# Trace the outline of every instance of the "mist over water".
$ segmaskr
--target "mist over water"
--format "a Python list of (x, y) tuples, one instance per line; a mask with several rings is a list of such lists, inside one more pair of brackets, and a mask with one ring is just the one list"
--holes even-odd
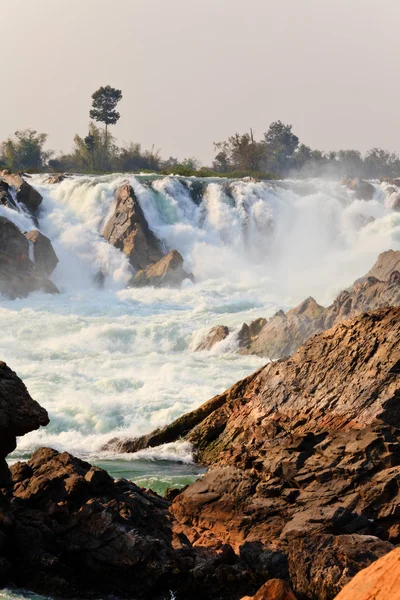
[[(137, 436), (169, 422), (220, 392), (264, 363), (262, 358), (235, 355), (235, 332), (244, 321), (270, 316), (280, 308), (290, 308), (311, 294), (321, 303), (330, 303), (338, 292), (368, 271), (381, 251), (400, 248), (400, 213), (392, 212), (386, 184), (377, 184), (373, 201), (356, 200), (353, 193), (339, 183), (321, 180), (269, 182), (182, 179), (171, 177), (114, 175), (99, 177), (70, 177), (57, 186), (45, 184), (45, 176), (36, 176), (30, 180), (44, 197), (39, 228), (51, 239), (60, 261), (52, 278), (62, 293), (58, 297), (36, 293), (22, 300), (0, 302), (1, 329), (0, 358), (8, 363), (24, 381), (33, 397), (49, 411), (51, 425), (21, 438), (12, 459), (28, 456), (37, 446), (46, 445), (97, 461), (132, 460), (132, 456), (105, 455), (100, 447), (114, 436)], [(150, 226), (168, 250), (176, 248), (183, 254), (186, 268), (194, 273), (196, 283), (186, 281), (181, 289), (125, 289), (132, 272), (126, 257), (101, 237), (101, 231), (114, 206), (114, 191), (127, 178), (133, 187)], [(193, 353), (193, 349), (212, 325), (227, 324), (234, 333), (210, 352)], [(191, 462), (191, 451), (187, 444), (174, 444), (134, 458), (139, 459)], [(0, 206), (0, 212), (24, 230), (36, 228), (29, 217)], [(104, 290), (99, 290), (92, 280), (100, 268), (106, 277)]]

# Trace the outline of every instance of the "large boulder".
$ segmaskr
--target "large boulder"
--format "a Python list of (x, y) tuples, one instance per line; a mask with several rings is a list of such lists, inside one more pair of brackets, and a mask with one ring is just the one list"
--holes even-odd
[(42, 290), (48, 293), (58, 293), (56, 286), (42, 273), (36, 269), (35, 265), (31, 260), (29, 256), (29, 241), (14, 223), (5, 218), (0, 216), (0, 294), (8, 298), (13, 299), (19, 297), (24, 297), (33, 291)]
[(51, 275), (59, 262), (51, 242), (47, 237), (37, 230), (32, 230), (25, 233), (25, 236), (33, 246), (33, 256), (35, 267), (38, 273), (47, 276)]
[(193, 276), (185, 271), (183, 267), (184, 260), (180, 253), (175, 249), (166, 255), (157, 262), (150, 265), (146, 268), (137, 272), (130, 282), (130, 286), (135, 287), (142, 287), (146, 286), (159, 287), (179, 287), (185, 279), (193, 280)]
[(1, 179), (5, 182), (10, 189), (15, 193), (17, 201), (25, 206), (32, 215), (36, 215), (43, 199), (40, 193), (34, 188), (19, 174), (13, 174), (7, 171), (2, 171), (0, 174)]
[(126, 254), (132, 266), (136, 269), (144, 269), (151, 264), (160, 260), (163, 256), (160, 242), (151, 231), (132, 187), (127, 183), (120, 186), (116, 192), (116, 204), (114, 212), (106, 224), (101, 235), (111, 244)]
[(400, 600), (400, 548), (396, 548), (369, 566), (358, 573), (341, 591), (334, 600)]

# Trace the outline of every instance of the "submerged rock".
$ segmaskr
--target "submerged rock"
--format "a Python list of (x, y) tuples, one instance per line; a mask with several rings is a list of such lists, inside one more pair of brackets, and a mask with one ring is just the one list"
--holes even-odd
[(157, 262), (150, 265), (145, 270), (139, 270), (132, 279), (129, 285), (132, 287), (142, 287), (146, 286), (159, 287), (179, 287), (185, 279), (189, 279), (193, 282), (193, 275), (185, 271), (183, 267), (184, 260), (180, 253), (174, 249)]
[(33, 230), (25, 233), (25, 237), (33, 244), (33, 255), (35, 267), (38, 272), (39, 273), (46, 276), (51, 276), (59, 261), (52, 245), (51, 241), (38, 230)]
[(212, 328), (209, 332), (207, 336), (194, 350), (197, 351), (209, 350), (213, 347), (218, 343), (228, 337), (229, 333), (229, 328), (223, 325), (219, 325)]
[(151, 231), (132, 187), (127, 183), (120, 186), (116, 192), (116, 204), (114, 212), (106, 224), (102, 233), (103, 237), (111, 244), (126, 254), (132, 266), (136, 269), (144, 269), (152, 263), (159, 261), (163, 256), (160, 242)]
[(58, 173), (50, 176), (46, 179), (46, 183), (51, 184), (58, 184), (65, 180), (67, 177), (67, 175), (66, 174)]
[(348, 178), (342, 180), (342, 184), (347, 186), (350, 190), (355, 192), (356, 199), (367, 200), (372, 200), (375, 194), (375, 190), (374, 186), (370, 183), (364, 180), (356, 178), (352, 179)]

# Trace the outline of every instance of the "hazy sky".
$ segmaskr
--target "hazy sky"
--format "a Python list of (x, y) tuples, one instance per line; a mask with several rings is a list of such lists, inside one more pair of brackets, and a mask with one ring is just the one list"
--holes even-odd
[(2, 107), (0, 111), (0, 140), (16, 129), (30, 127), (49, 134), (48, 146), (56, 150), (70, 150), (74, 133), (86, 134), (92, 93), (100, 86), (109, 84), (122, 89), (121, 120), (113, 130), (119, 142), (140, 141), (144, 147), (157, 146), (164, 156), (198, 156), (203, 162), (212, 161), (214, 141), (223, 140), (236, 131), (243, 132), (252, 126), (258, 138), (277, 119), (293, 124), (294, 131), (304, 143), (324, 150), (356, 147), (363, 151), (377, 145), (400, 153), (400, 1), (394, 0), (0, 0), (2, 19)]

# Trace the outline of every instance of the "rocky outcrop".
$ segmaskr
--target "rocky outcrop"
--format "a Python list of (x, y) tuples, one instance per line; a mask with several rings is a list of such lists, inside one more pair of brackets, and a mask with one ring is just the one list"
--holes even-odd
[(142, 287), (146, 286), (157, 287), (179, 287), (185, 279), (189, 279), (193, 282), (193, 276), (185, 271), (183, 267), (184, 260), (180, 253), (174, 249), (157, 262), (150, 265), (146, 268), (137, 272), (130, 282), (130, 287)]
[(169, 599), (172, 592), (178, 600), (209, 597), (230, 600), (238, 599), (248, 590), (255, 591), (260, 584), (260, 580), (252, 569), (234, 553), (229, 546), (220, 545), (212, 549), (194, 549), (185, 537), (174, 533), (173, 526), (174, 520), (169, 511), (170, 503), (151, 492), (143, 489), (124, 479), (114, 480), (104, 471), (72, 456), (68, 452), (61, 453), (45, 448), (36, 451), (27, 463), (18, 463), (12, 466), (12, 516), (14, 526), (3, 555), (11, 566), (8, 577), (14, 584), (43, 593), (61, 596), (86, 597), (98, 594), (141, 599)]
[(4, 460), (8, 454), (16, 448), (16, 438), (37, 429), (41, 426), (47, 425), (49, 421), (47, 413), (40, 405), (31, 398), (24, 384), (18, 377), (4, 362), (0, 361), (0, 488), (1, 486), (1, 473), (5, 474), (4, 464)]
[(8, 189), (13, 191), (18, 202), (24, 205), (32, 215), (36, 215), (43, 199), (39, 192), (34, 188), (19, 174), (13, 174), (8, 171), (0, 171), (0, 177), (4, 185), (8, 186)]
[(145, 269), (151, 264), (160, 260), (163, 256), (160, 242), (151, 231), (132, 187), (127, 183), (120, 186), (116, 193), (116, 204), (114, 213), (105, 225), (102, 235), (111, 244), (126, 254), (132, 266), (136, 269)]
[(49, 276), (51, 275), (59, 262), (56, 254), (50, 240), (39, 231), (37, 230), (33, 230), (25, 233), (25, 236), (33, 246), (33, 257), (36, 271), (42, 275)]
[(258, 319), (249, 325), (245, 323), (239, 332), (238, 338), (240, 354), (256, 354), (271, 359), (275, 359), (293, 354), (299, 346), (313, 335), (329, 328), (342, 321), (358, 314), (387, 306), (400, 306), (400, 251), (391, 250), (381, 254), (375, 264), (366, 276), (356, 281), (351, 288), (340, 293), (333, 303), (326, 308), (320, 305), (311, 297), (286, 313), (279, 311), (269, 320)]
[(40, 290), (50, 293), (58, 293), (56, 286), (42, 273), (36, 269), (35, 264), (30, 260), (29, 253), (29, 241), (19, 229), (16, 225), (4, 217), (0, 217), (0, 294), (8, 298), (13, 299), (19, 297), (24, 297), (34, 291)]
[(342, 184), (352, 191), (354, 191), (357, 199), (366, 200), (372, 200), (375, 194), (375, 190), (374, 186), (370, 183), (364, 180), (356, 178), (352, 179), (348, 178), (343, 180), (342, 179)]
[(342, 590), (338, 595), (335, 600), (400, 600), (400, 548), (396, 548), (391, 552), (387, 554), (357, 574)]
[(219, 325), (212, 328), (207, 335), (207, 336), (195, 349), (195, 351), (211, 350), (211, 348), (228, 337), (229, 333), (229, 328), (223, 325)]
[(400, 418), (398, 408), (400, 393), (400, 308), (387, 308), (358, 316), (312, 338), (289, 359), (269, 364), (196, 410), (154, 434), (120, 446), (124, 451), (135, 450), (154, 443), (182, 439), (191, 442), (197, 461), (212, 466), (203, 477), (175, 497), (171, 509), (176, 521), (174, 532), (187, 537), (195, 547), (213, 546), (219, 543), (229, 543), (239, 554), (246, 544), (258, 544), (258, 557), (264, 552), (286, 554), (295, 595), (299, 598), (331, 600), (352, 575), (400, 542), (400, 517), (397, 508), (400, 498)]

